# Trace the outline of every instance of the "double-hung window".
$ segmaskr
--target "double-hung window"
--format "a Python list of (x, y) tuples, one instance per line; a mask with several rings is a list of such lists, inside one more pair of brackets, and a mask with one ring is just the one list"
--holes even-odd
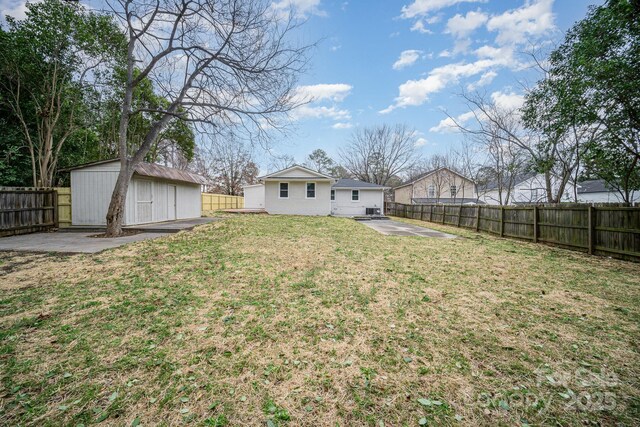
[(332, 189), (331, 191), (330, 198), (331, 201), (335, 201), (335, 190)]
[(428, 188), (428, 197), (431, 198), (435, 198), (435, 187), (432, 183)]
[(314, 199), (315, 198), (316, 190), (316, 184), (313, 182), (309, 182), (307, 183), (306, 184), (306, 198), (310, 199)]
[(359, 190), (352, 190), (351, 196), (351, 200), (354, 201), (359, 201)]
[(289, 183), (285, 182), (281, 182), (280, 184), (279, 182), (279, 198), (288, 198), (289, 192)]
[(450, 189), (451, 198), (456, 198), (457, 192), (457, 187), (456, 185), (452, 185), (451, 184)]

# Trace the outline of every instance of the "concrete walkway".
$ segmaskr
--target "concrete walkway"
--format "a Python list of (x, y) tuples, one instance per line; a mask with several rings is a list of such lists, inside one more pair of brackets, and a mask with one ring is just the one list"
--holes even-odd
[(114, 248), (133, 242), (161, 237), (169, 235), (169, 233), (143, 233), (115, 238), (104, 238), (90, 237), (96, 235), (96, 232), (67, 232), (63, 233), (57, 232), (49, 233), (37, 233), (20, 235), (0, 238), (0, 251), (54, 252), (67, 253), (97, 253), (107, 249)]
[(424, 227), (392, 220), (372, 220), (370, 221), (361, 221), (362, 224), (375, 230), (385, 235), (404, 236), (414, 236), (429, 237), (451, 239), (456, 237), (456, 236)]
[[(224, 218), (203, 217), (198, 218), (175, 220), (136, 225), (124, 226), (123, 229), (132, 231), (166, 233), (176, 233), (180, 231), (189, 230), (193, 229), (196, 226), (216, 221), (222, 220)], [(59, 229), (59, 232), (92, 232), (97, 233), (104, 232), (107, 226), (79, 226), (75, 225), (73, 226)]]

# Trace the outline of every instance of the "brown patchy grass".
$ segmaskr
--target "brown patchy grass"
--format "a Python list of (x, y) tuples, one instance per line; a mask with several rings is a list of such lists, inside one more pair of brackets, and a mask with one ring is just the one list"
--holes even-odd
[(384, 236), (349, 219), (240, 215), (166, 238), (136, 243), (96, 255), (53, 256), (0, 253), (0, 425), (133, 425), (234, 425), (418, 425), (420, 421), (438, 425), (640, 424), (639, 265), (437, 226), (433, 227), (461, 236), (453, 240)]

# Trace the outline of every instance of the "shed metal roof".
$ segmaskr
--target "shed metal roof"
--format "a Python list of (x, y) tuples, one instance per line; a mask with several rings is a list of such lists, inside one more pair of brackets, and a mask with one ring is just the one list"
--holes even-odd
[[(169, 167), (153, 163), (141, 162), (136, 167), (134, 173), (141, 176), (152, 177), (174, 181), (191, 183), (196, 184), (207, 184), (208, 180), (204, 177), (198, 174), (187, 171)], [(119, 162), (119, 159), (111, 159), (107, 160), (89, 163), (66, 169), (65, 171), (77, 170), (93, 166), (104, 164)]]

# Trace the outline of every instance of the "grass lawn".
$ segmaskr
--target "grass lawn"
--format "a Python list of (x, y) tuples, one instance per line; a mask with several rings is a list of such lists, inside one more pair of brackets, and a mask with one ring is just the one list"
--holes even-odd
[(0, 425), (206, 425), (329, 426), (506, 425), (638, 425), (640, 421), (640, 265), (488, 236), (440, 226), (433, 227), (462, 237), (453, 240), (384, 236), (349, 219), (247, 215), (234, 217), (162, 239), (137, 243), (101, 254), (64, 256), (0, 253)]

